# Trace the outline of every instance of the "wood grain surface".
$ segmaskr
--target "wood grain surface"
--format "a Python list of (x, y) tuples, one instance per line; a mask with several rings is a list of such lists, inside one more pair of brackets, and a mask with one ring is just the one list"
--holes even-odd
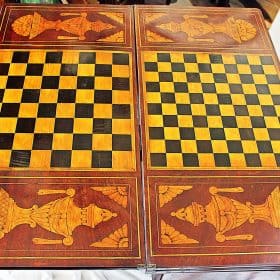
[[(142, 124), (146, 215), (148, 224), (147, 237), (148, 264), (159, 269), (186, 268), (197, 270), (204, 266), (211, 270), (216, 266), (233, 267), (249, 265), (255, 266), (275, 265), (279, 263), (279, 208), (278, 204), (279, 190), (279, 100), (279, 64), (270, 41), (259, 10), (203, 8), (184, 9), (180, 8), (136, 7), (137, 56), (140, 63), (139, 80), (140, 96), (142, 107)], [(265, 116), (266, 105), (275, 112), (267, 120)], [(270, 74), (276, 80), (270, 83)], [(270, 100), (270, 104), (261, 103)], [(272, 73), (265, 73), (269, 68)]]
[(246, 266), (261, 268), (279, 265), (280, 187), (280, 127), (279, 123), (280, 99), (279, 65), (259, 11), (254, 9), (178, 8), (147, 6), (36, 6), (7, 5), (1, 8), (0, 38), (0, 267), (143, 267), (161, 269), (190, 269), (195, 270)]

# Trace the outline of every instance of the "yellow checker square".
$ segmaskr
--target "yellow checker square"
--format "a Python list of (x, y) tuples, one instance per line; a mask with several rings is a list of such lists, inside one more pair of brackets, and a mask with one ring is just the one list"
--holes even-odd
[(73, 133), (77, 134), (81, 133), (80, 134), (86, 133), (87, 134), (92, 134), (93, 130), (93, 119), (91, 118), (74, 118), (74, 120)]
[(155, 52), (143, 52), (143, 60), (146, 62), (157, 62), (157, 53)]
[(266, 75), (262, 74), (253, 74), (252, 76), (255, 84), (265, 84), (263, 85), (269, 84), (269, 83), (266, 78)]
[(182, 153), (197, 153), (197, 144), (196, 140), (181, 140), (181, 145)]
[(210, 128), (223, 128), (223, 124), (222, 119), (220, 116), (207, 116), (208, 126)]
[(9, 74), (10, 76), (15, 75), (19, 75), (23, 76), (27, 73), (26, 72), (27, 65), (23, 63), (11, 63), (9, 69)]
[(181, 153), (167, 153), (166, 156), (167, 166), (172, 168), (173, 167), (183, 167), (183, 158)]
[(280, 85), (278, 84), (269, 84), (268, 87), (271, 95), (275, 95), (279, 94), (280, 90)]
[[(148, 115), (148, 123), (149, 127), (163, 127), (163, 116), (161, 115)], [(179, 115), (178, 119), (180, 117)]]
[(112, 65), (112, 70), (113, 76), (122, 77), (130, 77), (130, 69), (128, 65)]
[(135, 168), (135, 157), (134, 152), (130, 151), (113, 151), (112, 154), (112, 165), (114, 169), (121, 170), (134, 170)]
[(146, 72), (145, 75), (145, 79), (150, 82), (159, 82), (159, 74), (156, 72)]
[(22, 90), (20, 89), (5, 89), (3, 98), (2, 102), (5, 103), (19, 103), (21, 102), (22, 94)]
[(216, 83), (215, 86), (216, 86), (216, 90), (218, 94), (220, 93), (224, 94), (226, 93), (230, 93), (230, 89), (229, 84), (225, 83)]
[(278, 140), (274, 140), (276, 141), (272, 140), (271, 143), (273, 152), (276, 154), (279, 154), (280, 152), (280, 141)]
[(38, 104), (36, 103), (21, 103), (20, 106), (19, 110), (18, 117), (37, 117), (38, 109)]
[(258, 149), (256, 141), (252, 140), (244, 140), (240, 143), (242, 144), (243, 153), (247, 154), (254, 153), (259, 154)]
[(229, 74), (227, 73), (226, 75), (228, 83), (237, 84), (241, 84), (241, 80), (239, 74), (231, 74), (233, 73)]
[(14, 133), (16, 128), (17, 120), (17, 118), (0, 118), (0, 133)]
[(206, 116), (206, 108), (204, 104), (191, 104), (191, 107), (192, 115), (196, 116), (200, 115), (198, 116)]
[(94, 134), (93, 136), (92, 145), (92, 149), (95, 150), (99, 150), (103, 151), (104, 150), (111, 151), (112, 149), (112, 135), (110, 134)]
[(110, 104), (94, 104), (94, 118), (112, 118), (112, 105)]
[(0, 50), (0, 63), (11, 63), (13, 55), (13, 51), (5, 50)]
[(132, 134), (134, 131), (133, 121), (130, 119), (112, 119), (112, 134)]
[(56, 117), (59, 118), (63, 117), (74, 118), (75, 114), (75, 104), (71, 103), (57, 103), (56, 112)]
[(246, 64), (237, 64), (237, 69), (239, 74), (251, 74), (251, 70), (250, 65)]
[(165, 140), (157, 140), (151, 139), (153, 140), (149, 140), (149, 145), (151, 154), (152, 153), (166, 153), (166, 149)]
[(224, 104), (219, 106), (220, 107), (220, 111), (222, 116), (234, 116), (235, 114), (234, 106), (232, 105), (228, 105)]
[(173, 79), (173, 81), (176, 82), (185, 82), (186, 84), (186, 74), (183, 72), (174, 72), (172, 73)]
[(171, 62), (184, 62), (184, 58), (182, 53), (178, 52), (174, 52), (170, 54)]
[(260, 58), (260, 56), (258, 55), (247, 55), (248, 63), (251, 65), (262, 65)]
[(160, 91), (163, 92), (173, 92), (175, 91), (174, 87), (174, 83), (170, 82), (160, 82)]
[(210, 63), (210, 58), (209, 54), (205, 53), (200, 53), (196, 54), (196, 59), (197, 63)]
[(232, 94), (231, 97), (233, 106), (234, 105), (244, 105), (248, 104), (246, 102), (245, 95), (243, 94)]
[(73, 136), (72, 134), (60, 133), (55, 133), (53, 134), (53, 138), (52, 149), (55, 150), (72, 150)]
[(198, 64), (196, 63), (184, 63), (185, 68), (186, 72), (193, 73), (198, 73), (199, 71)]
[[(189, 104), (190, 102), (189, 95), (185, 93), (175, 93), (175, 98), (176, 104)], [(159, 101), (160, 103), (160, 98)]]
[(241, 138), (240, 133), (238, 128), (224, 128), (225, 138), (229, 140), (240, 140)]
[(34, 135), (31, 133), (15, 133), (14, 136), (12, 149), (15, 150), (32, 150), (33, 142)]
[(158, 72), (172, 72), (171, 63), (169, 62), (159, 62), (157, 63), (158, 67)]
[(276, 115), (280, 116), (280, 105), (276, 105), (275, 107)]
[(26, 76), (24, 82), (24, 88), (31, 89), (40, 89), (42, 84), (42, 77), (40, 76)]
[(31, 153), (30, 162), (29, 167), (32, 168), (40, 167), (41, 168), (48, 168), (50, 167), (51, 157), (51, 150), (32, 150)]
[(213, 152), (214, 153), (228, 153), (228, 149), (227, 142), (224, 140), (213, 140), (211, 141)]
[(277, 74), (277, 71), (275, 66), (273, 65), (262, 65), (262, 66), (264, 73), (269, 74)]
[(95, 77), (94, 86), (95, 84), (95, 89), (98, 90), (102, 89), (105, 90), (112, 90), (112, 77)]
[(203, 96), (205, 105), (206, 104), (217, 104), (219, 103), (218, 100), (217, 94), (209, 93), (204, 93)]
[(77, 87), (77, 77), (75, 76), (60, 76), (59, 83), (59, 88), (62, 89), (76, 89)]
[(246, 166), (246, 162), (245, 155), (241, 153), (230, 153), (229, 155), (231, 167), (244, 167)]
[[(259, 101), (261, 105), (273, 105), (273, 103), (272, 96), (267, 94), (259, 94), (258, 97)], [(279, 89), (280, 91), (280, 88)]]
[(13, 151), (9, 150), (0, 150), (0, 159), (1, 157), (0, 163), (0, 167), (9, 167), (11, 155), (11, 152)]
[(194, 128), (195, 134), (195, 139), (198, 140), (209, 140), (211, 139), (210, 132), (209, 128), (203, 127), (196, 127)]
[(39, 102), (42, 103), (57, 103), (58, 97), (58, 90), (54, 89), (42, 89), (40, 92)]
[(180, 139), (180, 132), (179, 127), (164, 127), (164, 138), (167, 140), (176, 140)]
[[(132, 92), (128, 91), (120, 90), (114, 90), (112, 93), (112, 103), (115, 104), (131, 104), (133, 101), (133, 96)], [(153, 98), (154, 95), (156, 95), (156, 93), (149, 93), (149, 98)], [(160, 94), (159, 97), (160, 99)]]
[(262, 109), (260, 105), (247, 105), (247, 108), (250, 116), (263, 116), (263, 114)]
[(270, 137), (267, 129), (265, 128), (254, 128), (254, 132), (255, 140), (270, 140)]
[(255, 94), (257, 93), (256, 86), (253, 84), (244, 84), (242, 85), (243, 93), (246, 94)]
[(72, 150), (71, 155), (71, 167), (78, 168), (91, 168), (92, 156), (92, 151), (80, 150)]
[(235, 119), (236, 119), (237, 127), (240, 128), (251, 128), (252, 126), (251, 120), (249, 116), (236, 116)]
[(259, 155), (261, 163), (261, 166), (264, 167), (271, 167), (269, 168), (277, 167), (277, 163), (275, 157), (276, 156), (272, 153), (263, 153), (259, 154)]
[(0, 76), (0, 88), (5, 88), (7, 83), (8, 76)]
[(161, 103), (161, 96), (160, 92), (151, 92), (145, 95), (147, 99), (147, 103)]
[(280, 124), (279, 119), (278, 117), (266, 116), (265, 118), (264, 116), (265, 123), (267, 128), (279, 128), (280, 130)]
[(37, 133), (52, 133), (54, 132), (55, 118), (37, 118), (35, 123), (35, 127), (34, 132)]
[(201, 83), (193, 83), (189, 82), (191, 83), (187, 83), (189, 93), (201, 93), (203, 92)]
[(29, 56), (28, 63), (39, 63), (44, 64), (46, 59), (46, 52), (39, 50), (32, 50), (29, 52)]
[(77, 75), (80, 76), (94, 76), (95, 70), (95, 65), (93, 64), (79, 64), (78, 66)]
[[(214, 83), (214, 77), (212, 73), (200, 73), (200, 79), (201, 83)], [(217, 84), (216, 85), (217, 87)]]
[(199, 166), (204, 167), (211, 167), (215, 166), (215, 161), (214, 154), (210, 153), (199, 153), (198, 156)]
[(212, 72), (213, 73), (225, 73), (225, 68), (223, 64), (211, 64)]
[(180, 115), (177, 117), (178, 121), (178, 126), (181, 127), (193, 127), (193, 120), (192, 116), (184, 115)]
[(77, 90), (76, 91), (76, 103), (88, 103), (86, 104), (90, 103), (92, 104), (94, 100), (94, 90), (87, 90), (83, 89), (79, 89)]
[(112, 65), (113, 63), (113, 56), (111, 52), (108, 52), (102, 51), (100, 52), (96, 52), (96, 64), (108, 64)]
[(60, 63), (48, 63), (44, 64), (43, 72), (43, 76), (58, 76), (60, 75), (61, 65)]
[(165, 115), (176, 115), (177, 113), (177, 108), (176, 104), (164, 103), (161, 104), (162, 110), (162, 114)]
[(79, 62), (79, 52), (73, 51), (64, 51), (63, 54), (62, 59), (62, 63), (65, 64), (78, 64)]
[(224, 54), (223, 57), (223, 63), (226, 64), (236, 64), (235, 57), (233, 55), (229, 54)]

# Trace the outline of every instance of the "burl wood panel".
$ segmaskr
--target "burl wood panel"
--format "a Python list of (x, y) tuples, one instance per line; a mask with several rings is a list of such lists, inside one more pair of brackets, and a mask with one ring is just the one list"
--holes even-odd
[(152, 46), (165, 49), (168, 46), (187, 48), (197, 50), (201, 48), (212, 49), (236, 49), (245, 47), (251, 50), (265, 50), (271, 47), (270, 41), (266, 33), (266, 29), (259, 10), (251, 9), (244, 13), (244, 10), (236, 8), (227, 9), (204, 7), (196, 8), (173, 8), (169, 9), (157, 7), (152, 9), (149, 6), (136, 8), (136, 20), (139, 34), (138, 39), (141, 47), (148, 46)]
[(1, 39), (2, 45), (20, 44), (24, 43), (46, 45), (79, 45), (83, 46), (90, 45), (101, 45), (106, 46), (110, 45), (117, 46), (131, 46), (132, 18), (132, 9), (128, 8), (122, 8), (111, 6), (107, 8), (96, 6), (80, 6), (72, 7), (70, 6), (64, 7), (52, 5), (39, 7), (30, 5), (26, 6), (11, 5), (5, 7), (4, 13), (1, 25)]
[(106, 182), (101, 178), (90, 177), (86, 178), (66, 178), (62, 179), (56, 178), (25, 178), (15, 179), (1, 178), (0, 198), (1, 202), (0, 260), (1, 266), (72, 266), (135, 266), (141, 262), (140, 235), (139, 191), (136, 178), (107, 178)]
[(151, 7), (136, 7), (137, 54), (140, 67), (139, 74), (139, 86), (142, 114), (142, 124), (145, 196), (147, 224), (148, 256), (148, 263), (157, 268), (183, 268), (200, 269), (199, 266), (210, 266), (275, 265), (279, 264), (279, 205), (280, 127), (279, 123), (280, 109), (280, 95), (279, 64), (265, 29), (261, 15), (257, 10), (229, 9), (208, 9), (199, 8), (187, 9)]
[(144, 263), (142, 199), (138, 124), (134, 37), (132, 8), (128, 7), (78, 6), (33, 6), (9, 5), (4, 8), (1, 21), (0, 66), (0, 240), (0, 267), (135, 267)]

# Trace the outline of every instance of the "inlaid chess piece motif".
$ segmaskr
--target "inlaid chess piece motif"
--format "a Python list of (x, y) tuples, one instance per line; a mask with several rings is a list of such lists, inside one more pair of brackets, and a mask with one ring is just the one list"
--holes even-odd
[(237, 193), (245, 191), (242, 187), (228, 188), (224, 188), (210, 187), (209, 191), (211, 195), (211, 200), (209, 204), (205, 206), (203, 206), (196, 202), (192, 202), (192, 204), (184, 208), (179, 209), (176, 211), (171, 213), (171, 215), (181, 220), (189, 222), (196, 226), (204, 222), (213, 225), (216, 230), (216, 240), (219, 242), (224, 242), (227, 240), (253, 240), (253, 234), (226, 235), (229, 231), (239, 227), (247, 222), (252, 223), (259, 220), (268, 223), (276, 228), (280, 228), (280, 191), (278, 186), (271, 193), (263, 204), (258, 205), (254, 205), (250, 202), (242, 203), (236, 200), (219, 194), (220, 193)]
[(79, 226), (86, 226), (94, 229), (99, 224), (108, 221), (118, 215), (109, 210), (98, 207), (96, 204), (91, 204), (84, 208), (81, 208), (75, 205), (74, 200), (75, 190), (70, 188), (66, 190), (58, 190), (42, 189), (38, 191), (38, 195), (64, 194), (68, 195), (66, 197), (54, 200), (42, 206), (34, 205), (31, 208), (27, 209), (19, 207), (16, 203), (3, 188), (0, 188), (0, 238), (2, 238), (16, 227), (23, 224), (28, 224), (32, 228), (38, 226), (50, 232), (63, 236), (63, 239), (56, 239), (34, 238), (32, 240), (34, 244), (62, 244), (70, 247), (74, 242), (72, 235), (73, 231)]
[(253, 39), (256, 35), (257, 31), (255, 27), (249, 22), (245, 20), (241, 19), (235, 19), (234, 17), (230, 17), (225, 21), (220, 23), (216, 23), (206, 22), (200, 19), (208, 19), (208, 15), (194, 16), (183, 15), (184, 21), (180, 22), (181, 23), (171, 21), (171, 22), (159, 24), (157, 27), (167, 30), (171, 32), (184, 32), (187, 36), (187, 40), (191, 42), (197, 41), (206, 42), (215, 42), (215, 38), (202, 38), (206, 35), (208, 36), (212, 34), (219, 33), (223, 33), (227, 35), (237, 42), (240, 43)]
[(24, 36), (32, 39), (36, 37), (45, 31), (48, 30), (64, 31), (68, 33), (72, 34), (72, 36), (58, 36), (57, 38), (61, 40), (66, 39), (72, 39), (85, 40), (86, 38), (85, 34), (90, 31), (93, 31), (98, 33), (102, 31), (107, 30), (114, 28), (114, 26), (110, 24), (99, 20), (92, 22), (87, 19), (87, 13), (60, 13), (60, 16), (74, 16), (64, 20), (60, 20), (52, 21), (45, 19), (43, 16), (36, 12), (34, 12), (33, 16), (31, 14), (19, 17), (12, 24), (12, 28), (14, 32), (21, 36)]

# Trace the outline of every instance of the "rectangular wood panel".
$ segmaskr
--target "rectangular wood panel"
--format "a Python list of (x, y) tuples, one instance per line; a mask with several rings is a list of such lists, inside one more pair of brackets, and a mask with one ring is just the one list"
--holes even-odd
[(1, 201), (0, 258), (0, 266), (93, 267), (134, 267), (144, 262), (142, 224), (142, 197), (140, 171), (136, 81), (132, 8), (126, 7), (91, 7), (34, 6), (6, 5), (1, 20), (0, 71), (0, 197)]
[(201, 8), (180, 9), (176, 8), (145, 7), (136, 7), (137, 54), (140, 67), (139, 74), (139, 83), (142, 111), (142, 124), (146, 215), (147, 219), (148, 263), (159, 268), (184, 268), (199, 269), (200, 266), (263, 265), (279, 263), (279, 180), (280, 152), (279, 99), (280, 101), (279, 65), (260, 14), (257, 10)]

